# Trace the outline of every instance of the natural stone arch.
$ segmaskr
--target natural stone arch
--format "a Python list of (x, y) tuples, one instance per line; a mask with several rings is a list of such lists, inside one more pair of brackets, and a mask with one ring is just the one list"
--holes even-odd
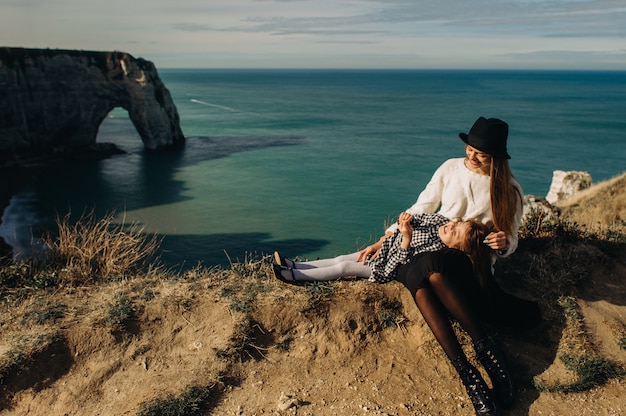
[(100, 124), (115, 107), (126, 109), (147, 150), (156, 150), (182, 144), (184, 140), (178, 113), (169, 92), (159, 77), (155, 66), (150, 62), (123, 52), (106, 52), (11, 48), (0, 48), (0, 158), (6, 159), (21, 154), (42, 154), (94, 146)]

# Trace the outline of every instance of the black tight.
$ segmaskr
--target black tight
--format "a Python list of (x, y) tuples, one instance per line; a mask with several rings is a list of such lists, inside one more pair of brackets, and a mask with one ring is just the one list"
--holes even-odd
[(484, 334), (467, 299), (454, 283), (442, 273), (435, 272), (430, 274), (418, 288), (415, 295), (415, 301), (423, 317), (450, 360), (457, 358), (464, 355), (461, 347), (449, 320), (449, 314), (458, 321), (461, 326), (470, 336), (474, 342), (484, 339)]

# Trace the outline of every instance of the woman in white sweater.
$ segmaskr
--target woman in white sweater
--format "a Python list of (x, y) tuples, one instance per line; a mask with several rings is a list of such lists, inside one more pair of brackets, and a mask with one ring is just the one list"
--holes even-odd
[[(476, 135), (459, 133), (466, 145), (466, 157), (450, 159), (445, 162), (437, 169), (429, 182), (416, 201), (406, 212), (416, 214), (437, 212), (445, 217), (462, 220), (473, 219), (493, 225), (497, 230), (488, 237), (489, 245), (500, 256), (506, 257), (516, 250), (518, 242), (518, 230), (523, 212), (523, 192), (521, 186), (512, 173), (508, 163), (509, 156), (506, 150), (506, 138), (508, 134), (508, 125), (496, 119), (487, 120), (481, 117), (474, 125), (474, 131), (477, 124), (484, 130), (495, 128), (482, 125), (487, 123), (498, 126), (502, 131), (493, 139), (479, 139)], [(386, 234), (376, 243), (362, 250), (360, 259), (373, 256), (379, 250), (383, 240), (398, 228), (395, 223), (386, 230)], [(504, 137), (499, 141), (497, 137)]]
[[(465, 255), (457, 250), (445, 249), (436, 252), (420, 253), (413, 257), (410, 262), (399, 267), (395, 278), (404, 284), (411, 293), (422, 315), (458, 373), (470, 397), (477, 415), (498, 415), (500, 406), (509, 407), (513, 404), (516, 392), (512, 377), (506, 367), (503, 355), (483, 331), (478, 318), (496, 314), (493, 298), (502, 293), (495, 282), (489, 266), (477, 273)], [(407, 212), (413, 214), (437, 212), (449, 218), (467, 219), (475, 218), (491, 225), (494, 230), (484, 241), (492, 250), (494, 256), (507, 256), (517, 249), (519, 228), (523, 207), (522, 188), (511, 172), (508, 162), (510, 157), (507, 151), (508, 125), (500, 119), (479, 117), (468, 133), (458, 134), (465, 144), (465, 158), (451, 159), (441, 165), (415, 203)], [(494, 387), (495, 401), (477, 369), (469, 363), (452, 328), (449, 319), (450, 314), (456, 319), (473, 340), (477, 356), (489, 375)], [(366, 262), (376, 258), (384, 241), (396, 230), (394, 224), (379, 241), (360, 252), (357, 261)]]

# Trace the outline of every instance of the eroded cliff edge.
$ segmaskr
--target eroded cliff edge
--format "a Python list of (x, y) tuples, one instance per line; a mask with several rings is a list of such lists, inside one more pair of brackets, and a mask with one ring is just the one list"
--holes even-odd
[(18, 48), (0, 47), (0, 162), (25, 156), (48, 156), (78, 149), (87, 149), (95, 146), (98, 128), (110, 111), (117, 107), (127, 110), (147, 150), (157, 150), (183, 144), (185, 139), (180, 127), (179, 116), (169, 92), (161, 80), (153, 63), (123, 52), (109, 52)]

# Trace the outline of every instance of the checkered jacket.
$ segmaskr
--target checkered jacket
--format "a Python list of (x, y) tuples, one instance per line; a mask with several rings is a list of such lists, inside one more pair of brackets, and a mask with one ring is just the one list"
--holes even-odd
[(398, 266), (407, 263), (411, 258), (419, 253), (437, 251), (447, 247), (440, 238), (438, 232), (440, 226), (451, 221), (447, 218), (437, 213), (425, 213), (414, 215), (411, 223), (413, 230), (410, 246), (407, 250), (400, 247), (403, 237), (399, 230), (395, 230), (394, 234), (384, 240), (378, 256), (373, 260), (369, 264), (372, 270), (372, 275), (371, 280), (381, 283), (385, 283), (395, 279)]

